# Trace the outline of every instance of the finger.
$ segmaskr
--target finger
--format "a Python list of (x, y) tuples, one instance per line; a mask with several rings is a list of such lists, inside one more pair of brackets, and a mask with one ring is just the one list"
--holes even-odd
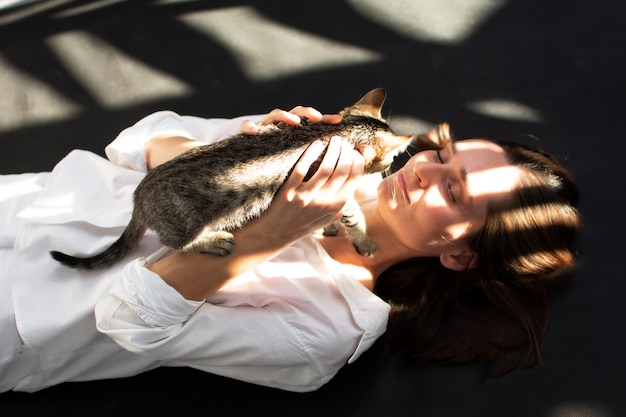
[(304, 183), (299, 187), (303, 190), (306, 190), (310, 192), (315, 192), (324, 186), (329, 179), (334, 175), (337, 167), (337, 163), (341, 155), (344, 144), (340, 137), (336, 136), (331, 138), (327, 145), (325, 153), (316, 171), (306, 183)]
[(338, 114), (324, 114), (322, 117), (321, 122), (327, 124), (337, 124), (342, 121), (342, 116)]
[(260, 123), (262, 125), (277, 124), (282, 122), (288, 125), (295, 125), (299, 124), (301, 120), (299, 116), (295, 114), (279, 109), (274, 109), (264, 117)]
[(297, 106), (290, 110), (290, 113), (298, 115), (301, 118), (305, 118), (313, 122), (317, 122), (322, 120), (324, 115), (316, 109), (312, 107)]
[(323, 141), (317, 140), (309, 145), (293, 168), (292, 172), (285, 182), (283, 186), (284, 189), (292, 189), (301, 185), (309, 171), (312, 164), (316, 162), (324, 151), (326, 147)]
[[(340, 145), (340, 153), (337, 158), (336, 163), (331, 175), (322, 186), (324, 192), (328, 193), (329, 196), (340, 199), (347, 196), (345, 188), (347, 184), (350, 184), (351, 177), (357, 173), (353, 174), (356, 155), (352, 145), (344, 141), (341, 141)], [(341, 191), (342, 196), (338, 197)]]
[[(319, 190), (323, 188), (329, 179), (333, 175), (342, 147), (342, 140), (338, 137), (333, 137), (324, 150), (323, 143), (321, 150), (317, 148), (310, 153), (305, 153), (294, 169), (294, 171), (288, 180), (288, 187), (286, 190), (286, 198), (290, 201), (300, 200), (303, 205), (308, 205), (314, 198), (318, 197)], [(312, 164), (320, 159), (321, 153), (325, 151), (324, 155), (315, 172), (306, 182), (304, 180)]]
[(237, 132), (239, 134), (243, 133), (244, 134), (250, 134), (254, 135), (258, 133), (259, 128), (256, 124), (248, 120), (244, 120), (241, 124)]
[(346, 198), (354, 196), (359, 186), (364, 175), (364, 166), (365, 164), (363, 155), (359, 152), (353, 149), (351, 155), (352, 156), (349, 176), (336, 193), (338, 196)]

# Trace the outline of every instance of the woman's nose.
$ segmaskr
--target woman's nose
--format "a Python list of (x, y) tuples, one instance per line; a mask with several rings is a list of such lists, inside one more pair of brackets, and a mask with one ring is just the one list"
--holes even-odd
[(437, 178), (439, 178), (445, 168), (442, 165), (442, 164), (430, 162), (416, 162), (413, 167), (413, 173), (418, 179), (418, 183), (420, 187), (425, 188), (429, 186), (433, 181), (437, 182)]

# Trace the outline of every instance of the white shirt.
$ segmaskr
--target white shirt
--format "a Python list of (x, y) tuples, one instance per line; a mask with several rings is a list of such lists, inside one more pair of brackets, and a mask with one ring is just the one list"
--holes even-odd
[(34, 201), (21, 210), (10, 262), (0, 262), (0, 273), (10, 275), (15, 319), (24, 346), (18, 348), (27, 363), (16, 383), (8, 382), (7, 361), (0, 357), (0, 389), (34, 391), (63, 382), (129, 376), (161, 366), (186, 366), (252, 383), (294, 391), (315, 390), (330, 380), (343, 365), (356, 359), (385, 331), (390, 307), (351, 277), (324, 250), (313, 236), (304, 238), (277, 256), (233, 280), (204, 302), (187, 300), (144, 266), (165, 253), (154, 233), (148, 232), (135, 252), (109, 269), (92, 271), (73, 270), (58, 263), (47, 254), (52, 249), (74, 254), (98, 253), (117, 239), (130, 219), (132, 211), (132, 193), (147, 171), (143, 147), (146, 141), (160, 134), (175, 134), (210, 143), (232, 135), (244, 119), (258, 120), (260, 116), (232, 119), (200, 119), (165, 111), (150, 115), (124, 131), (106, 148), (107, 160), (86, 151), (73, 151), (48, 174)]

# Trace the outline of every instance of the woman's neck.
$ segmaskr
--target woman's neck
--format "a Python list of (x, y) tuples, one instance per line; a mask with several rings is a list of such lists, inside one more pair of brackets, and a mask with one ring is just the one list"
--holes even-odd
[(376, 276), (374, 274), (370, 259), (358, 254), (347, 237), (343, 232), (336, 236), (319, 236), (318, 239), (328, 254), (335, 260), (341, 264), (344, 270), (352, 277), (356, 279), (367, 288), (371, 290), (374, 284)]
[(344, 265), (345, 268), (350, 270), (350, 274), (371, 290), (377, 277), (391, 266), (409, 258), (402, 256), (403, 251), (398, 248), (395, 241), (389, 239), (390, 234), (385, 228), (385, 224), (380, 217), (375, 203), (363, 202), (361, 206), (367, 220), (368, 235), (377, 245), (378, 249), (372, 257), (363, 256), (357, 253), (346, 233), (341, 227), (338, 236), (320, 236), (319, 241), (332, 258)]

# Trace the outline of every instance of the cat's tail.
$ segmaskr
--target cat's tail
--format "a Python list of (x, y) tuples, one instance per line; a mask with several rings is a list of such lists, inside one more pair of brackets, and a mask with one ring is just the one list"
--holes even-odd
[(102, 268), (110, 266), (132, 251), (138, 244), (146, 230), (145, 225), (141, 222), (133, 217), (121, 236), (109, 247), (102, 253), (88, 257), (76, 257), (57, 251), (50, 251), (50, 255), (57, 261), (71, 268), (84, 269), (91, 269)]

